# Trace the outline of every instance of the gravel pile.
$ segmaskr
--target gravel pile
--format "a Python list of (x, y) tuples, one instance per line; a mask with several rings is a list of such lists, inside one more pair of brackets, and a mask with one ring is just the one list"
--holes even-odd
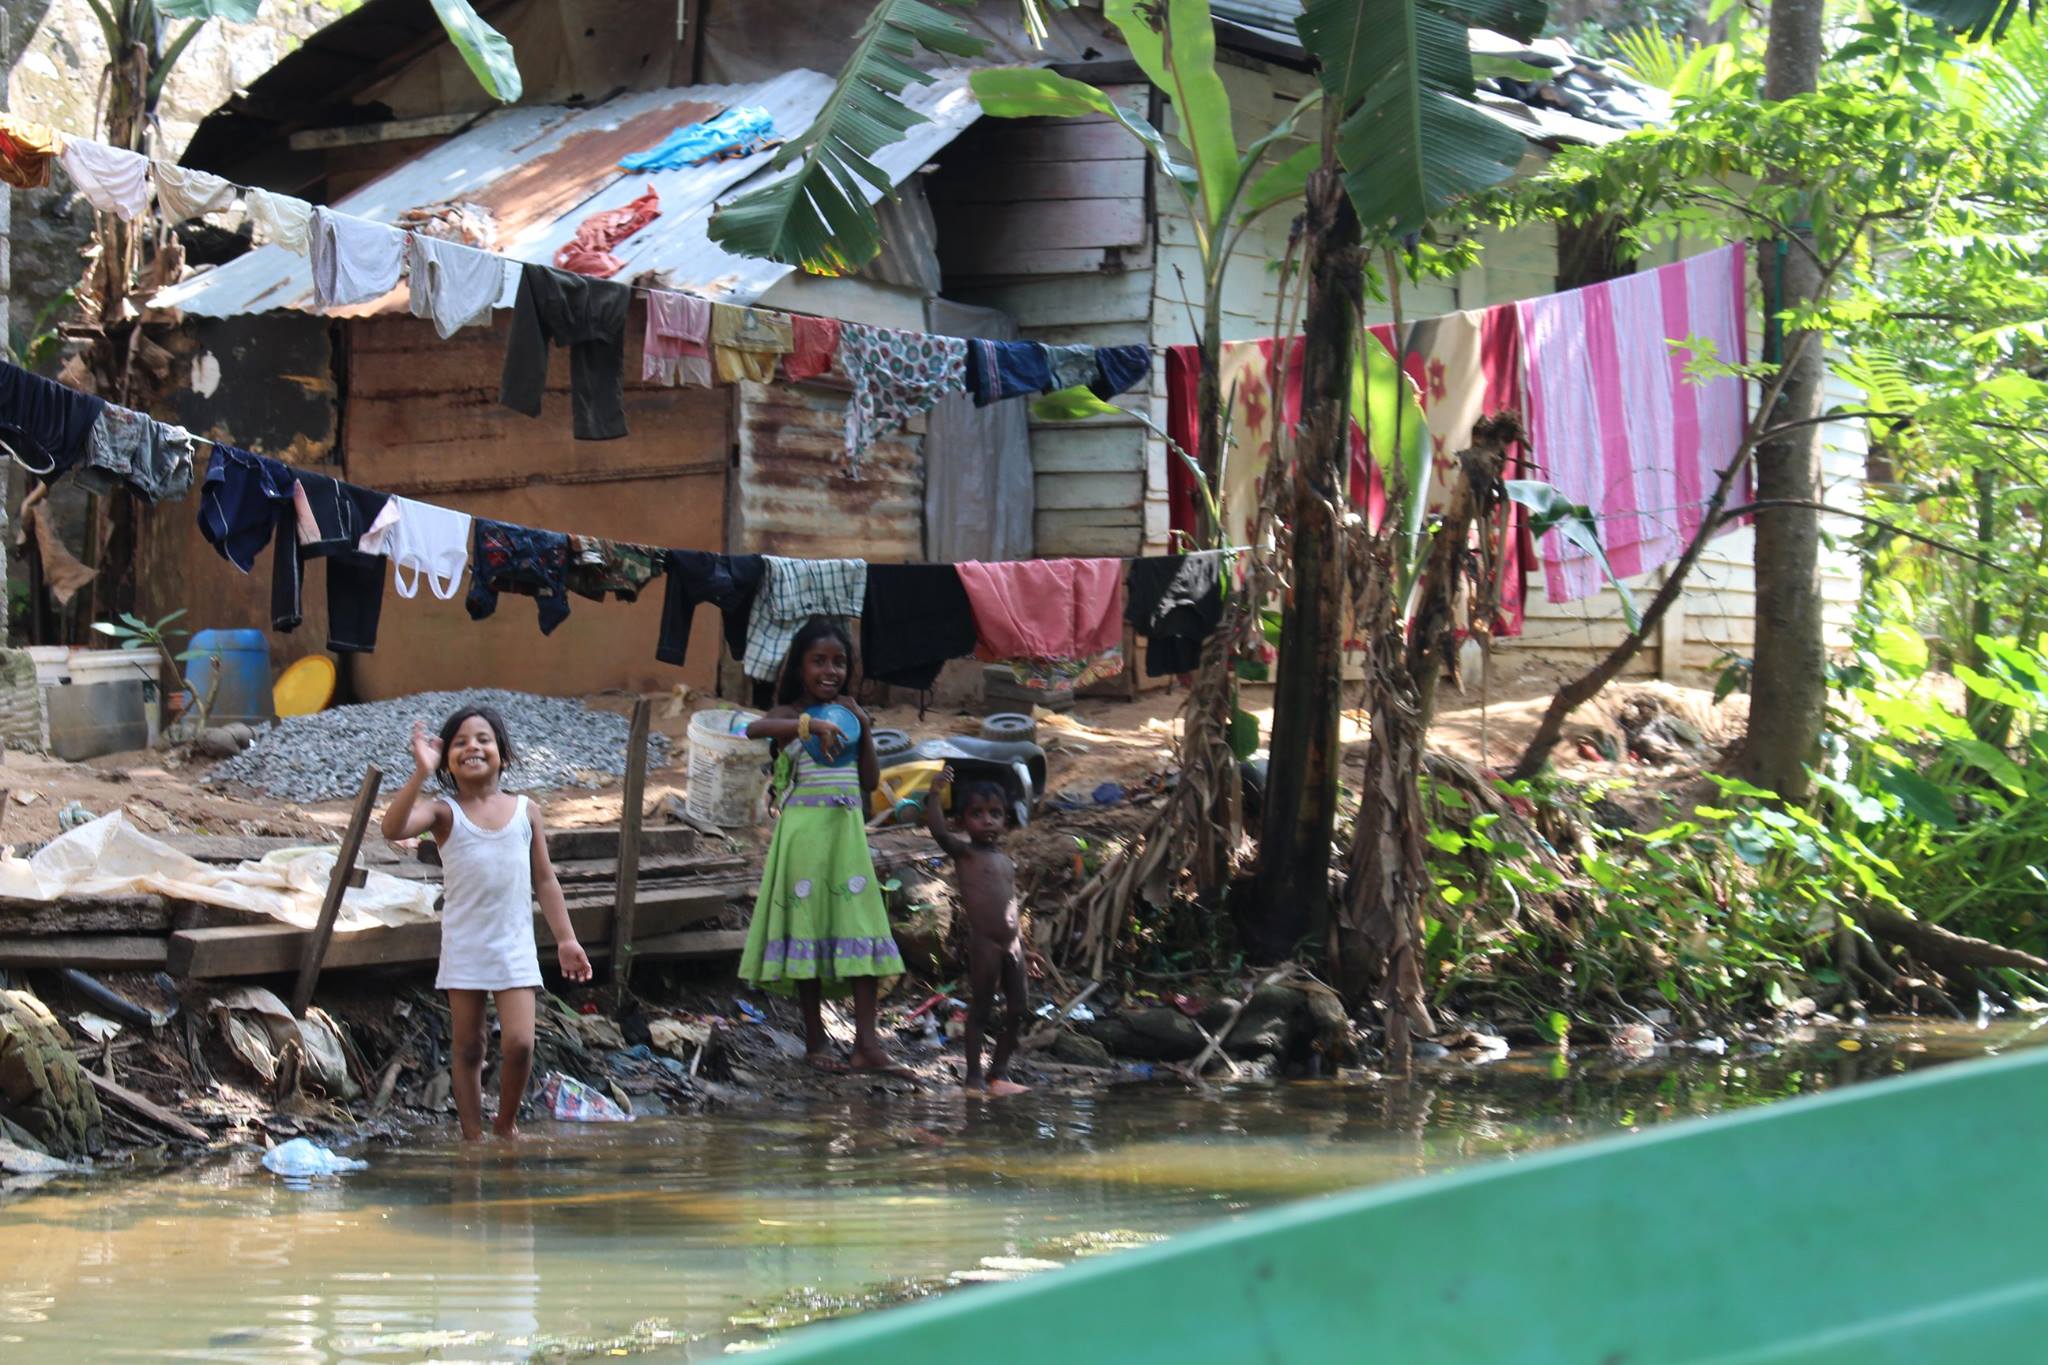
[[(573, 786), (596, 787), (623, 775), (629, 723), (625, 716), (589, 708), (579, 701), (491, 689), (419, 694), (395, 700), (339, 707), (315, 715), (289, 718), (260, 733), (250, 747), (213, 768), (204, 781), (244, 783), (274, 797), (301, 802), (352, 796), (358, 789), (366, 763), (375, 762), (383, 769), (388, 791), (414, 771), (409, 741), (414, 719), (424, 720), (433, 734), (448, 715), (464, 705), (493, 706), (503, 718), (518, 761), (506, 770), (501, 785), (508, 791), (531, 791)], [(649, 738), (649, 767), (666, 763), (669, 739), (656, 733)]]

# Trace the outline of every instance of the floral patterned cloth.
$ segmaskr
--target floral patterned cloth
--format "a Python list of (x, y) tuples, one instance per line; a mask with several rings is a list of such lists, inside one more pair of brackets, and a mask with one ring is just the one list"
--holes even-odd
[(845, 421), (845, 461), (849, 475), (858, 478), (862, 456), (883, 434), (930, 410), (944, 396), (965, 391), (967, 344), (963, 339), (845, 323), (840, 330), (839, 362), (853, 389)]

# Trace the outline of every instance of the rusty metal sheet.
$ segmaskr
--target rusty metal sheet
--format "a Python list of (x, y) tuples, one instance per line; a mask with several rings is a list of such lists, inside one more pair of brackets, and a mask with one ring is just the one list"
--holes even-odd
[(816, 558), (848, 557), (880, 562), (910, 561), (921, 558), (924, 488), (921, 434), (899, 432), (881, 440), (864, 455), (861, 479), (848, 478), (840, 463), (847, 393), (844, 387), (785, 383), (740, 385), (738, 422), (739, 470), (733, 485), (735, 521), (729, 535), (732, 550)]
[[(668, 287), (750, 303), (792, 267), (728, 254), (709, 240), (706, 229), (712, 209), (721, 200), (781, 177), (768, 170), (771, 153), (673, 170), (625, 175), (616, 164), (620, 155), (652, 145), (674, 128), (730, 106), (766, 107), (779, 134), (794, 135), (807, 126), (832, 92), (833, 76), (796, 69), (755, 84), (688, 87), (624, 94), (593, 107), (516, 107), (498, 112), (339, 200), (337, 210), (390, 223), (404, 210), (454, 199), (482, 203), (497, 217), (500, 251), (521, 261), (548, 262), (588, 215), (625, 205), (651, 185), (660, 196), (661, 216), (613, 250), (626, 262), (621, 281), (654, 271)], [(261, 247), (234, 261), (158, 292), (153, 304), (211, 318), (314, 305), (308, 261), (277, 247)], [(980, 114), (963, 71), (952, 70), (906, 92), (905, 101), (930, 119), (873, 159), (894, 183), (909, 177)], [(407, 296), (403, 286), (381, 300), (333, 312), (342, 317), (402, 312)]]

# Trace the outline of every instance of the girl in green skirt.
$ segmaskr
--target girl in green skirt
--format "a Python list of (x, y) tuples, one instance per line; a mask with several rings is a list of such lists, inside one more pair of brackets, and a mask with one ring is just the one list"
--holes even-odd
[[(747, 727), (749, 737), (770, 739), (777, 755), (777, 788), (784, 792), (740, 968), (740, 978), (757, 987), (799, 998), (805, 1015), (807, 1060), (822, 1070), (844, 1070), (830, 1049), (820, 1013), (823, 996), (853, 994), (857, 1035), (851, 1063), (860, 1070), (900, 1071), (879, 1043), (876, 1028), (878, 981), (904, 972), (866, 840), (867, 795), (880, 785), (871, 719), (850, 695), (855, 653), (848, 633), (831, 619), (811, 618), (794, 637), (781, 674), (776, 707)], [(837, 704), (858, 721), (858, 740), (815, 711)]]

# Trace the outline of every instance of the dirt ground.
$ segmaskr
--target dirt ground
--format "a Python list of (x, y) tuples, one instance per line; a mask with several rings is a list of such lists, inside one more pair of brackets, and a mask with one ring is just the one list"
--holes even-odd
[[(74, 801), (95, 815), (120, 807), (146, 832), (328, 837), (346, 822), (350, 803), (283, 804), (244, 787), (202, 785), (209, 763), (170, 751), (119, 753), (76, 764), (19, 751), (0, 754), (0, 841), (20, 848), (40, 844), (60, 832), (59, 812)], [(1082, 802), (1082, 811), (1047, 811), (1045, 824), (1063, 829), (1097, 826), (1115, 806), (1095, 807), (1094, 793), (1106, 783), (1134, 791), (1170, 767), (1183, 692), (1162, 689), (1129, 701), (1081, 700), (1068, 715), (1041, 714), (1037, 741), (1047, 750), (1049, 796)], [(1634, 679), (1618, 682), (1573, 717), (1553, 761), (1562, 780), (1651, 789), (1692, 777), (1695, 767), (1589, 757), (1575, 739), (1594, 730), (1617, 732), (1623, 707), (1649, 702), (1691, 724), (1715, 751), (1742, 735), (1748, 699), (1738, 696), (1715, 705), (1710, 688)], [(1465, 695), (1445, 689), (1431, 746), (1479, 767), (1506, 768), (1533, 732), (1563, 671), (1538, 665), (1497, 680), (1484, 704), (1475, 683)], [(670, 765), (648, 773), (646, 809), (658, 820), (666, 797), (687, 792), (687, 724), (697, 704), (666, 697), (655, 704), (654, 727), (674, 740)], [(535, 794), (552, 826), (575, 827), (617, 824), (622, 790), (616, 783), (592, 790), (567, 789)], [(906, 730), (915, 738), (978, 734), (979, 716), (962, 710), (931, 710), (921, 719), (911, 705), (878, 708), (877, 724)], [(1347, 712), (1342, 730), (1348, 764), (1360, 761), (1366, 736), (1359, 713)], [(1270, 687), (1247, 685), (1242, 702), (1268, 730), (1272, 721)], [(629, 710), (631, 698), (607, 694), (589, 699), (593, 706)], [(1060, 842), (1028, 833), (1019, 859)], [(741, 844), (765, 844), (765, 829), (739, 833)]]

